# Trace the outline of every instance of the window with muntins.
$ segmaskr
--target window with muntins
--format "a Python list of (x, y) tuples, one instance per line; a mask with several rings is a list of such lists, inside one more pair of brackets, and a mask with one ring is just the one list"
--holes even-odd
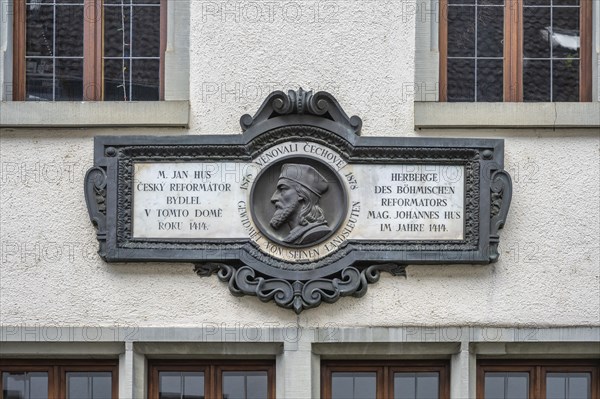
[(477, 399), (600, 399), (598, 375), (600, 367), (598, 361), (586, 361), (564, 360), (550, 361), (546, 360), (532, 361), (503, 361), (479, 360), (478, 364), (477, 379)]
[(183, 361), (154, 361), (150, 365), (149, 399), (200, 399), (209, 398), (232, 399), (275, 399), (275, 374), (274, 363), (269, 361), (220, 361), (187, 360)]
[(14, 28), (13, 100), (42, 101), (80, 101), (84, 100), (141, 101), (162, 100), (164, 91), (163, 76), (166, 35), (166, 0), (15, 0)]
[(449, 398), (448, 365), (444, 362), (421, 362), (404, 361), (400, 362), (378, 361), (357, 362), (323, 361), (321, 367), (322, 373), (321, 377), (322, 397), (328, 399), (445, 399)]
[(117, 379), (118, 365), (116, 360), (46, 360), (34, 359), (30, 360), (10, 359), (1, 359), (0, 364), (0, 399), (118, 399), (118, 383)]
[(440, 0), (440, 100), (452, 102), (498, 102), (502, 101), (557, 102), (591, 101), (592, 93), (592, 7), (591, 0)]

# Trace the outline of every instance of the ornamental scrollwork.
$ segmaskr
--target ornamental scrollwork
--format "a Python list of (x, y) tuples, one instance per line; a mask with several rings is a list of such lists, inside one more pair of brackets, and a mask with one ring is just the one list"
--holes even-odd
[(89, 216), (92, 223), (96, 229), (98, 239), (101, 244), (99, 252), (103, 257), (103, 244), (106, 239), (106, 214), (107, 180), (106, 169), (99, 167), (93, 167), (87, 171), (84, 180), (84, 193)]
[(490, 262), (497, 262), (499, 255), (498, 251), (499, 237), (499, 230), (503, 228), (505, 223), (512, 199), (512, 181), (509, 174), (504, 170), (497, 170), (491, 175), (490, 194), (491, 198), (490, 211)]
[(329, 93), (321, 91), (316, 93), (300, 89), (296, 91), (290, 89), (286, 95), (283, 91), (276, 91), (270, 94), (265, 100), (254, 117), (248, 114), (243, 115), (240, 119), (240, 124), (243, 131), (245, 131), (279, 116), (284, 116), (292, 114), (303, 115), (312, 115), (329, 119), (344, 127), (349, 131), (359, 136), (362, 126), (362, 120), (357, 116), (348, 117), (336, 99)]
[(323, 302), (332, 303), (345, 296), (361, 297), (365, 295), (369, 284), (377, 282), (380, 278), (381, 272), (387, 272), (395, 276), (406, 276), (405, 265), (389, 263), (383, 264), (376, 264), (365, 267), (348, 266), (330, 276), (307, 280), (288, 280), (260, 274), (254, 268), (244, 265), (238, 267), (221, 263), (199, 263), (194, 266), (194, 271), (201, 277), (208, 277), (216, 273), (221, 281), (227, 283), (232, 294), (236, 296), (250, 295), (255, 296), (263, 302), (273, 301), (282, 308), (293, 309), (295, 313), (299, 314), (304, 310), (319, 306)]

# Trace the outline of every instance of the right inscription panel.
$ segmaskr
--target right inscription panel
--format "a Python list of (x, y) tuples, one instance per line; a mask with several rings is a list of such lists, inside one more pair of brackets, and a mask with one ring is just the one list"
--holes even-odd
[(416, 164), (412, 165), (352, 165), (352, 172), (356, 178), (357, 185), (350, 196), (361, 200), (362, 210), (360, 220), (352, 238), (357, 239), (402, 240), (463, 240), (465, 235), (465, 168), (461, 165), (439, 165)]

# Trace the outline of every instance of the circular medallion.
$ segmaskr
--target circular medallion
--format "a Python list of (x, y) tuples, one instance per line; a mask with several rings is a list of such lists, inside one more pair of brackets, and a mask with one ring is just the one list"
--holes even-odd
[(262, 234), (274, 242), (282, 246), (300, 248), (314, 246), (326, 240), (335, 233), (345, 219), (347, 211), (347, 198), (346, 189), (337, 172), (327, 164), (315, 157), (291, 155), (272, 163), (262, 170), (255, 180), (250, 193), (250, 207), (255, 224)]

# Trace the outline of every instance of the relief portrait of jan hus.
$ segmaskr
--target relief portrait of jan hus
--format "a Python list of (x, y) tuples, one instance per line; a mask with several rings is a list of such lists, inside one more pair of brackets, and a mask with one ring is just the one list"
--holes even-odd
[(283, 164), (276, 189), (271, 199), (276, 208), (269, 224), (277, 231), (286, 222), (291, 232), (282, 240), (286, 243), (297, 245), (308, 245), (331, 233), (331, 229), (329, 228), (322, 208), (318, 205), (321, 197), (329, 188), (329, 183), (316, 169), (308, 165), (298, 164)]

